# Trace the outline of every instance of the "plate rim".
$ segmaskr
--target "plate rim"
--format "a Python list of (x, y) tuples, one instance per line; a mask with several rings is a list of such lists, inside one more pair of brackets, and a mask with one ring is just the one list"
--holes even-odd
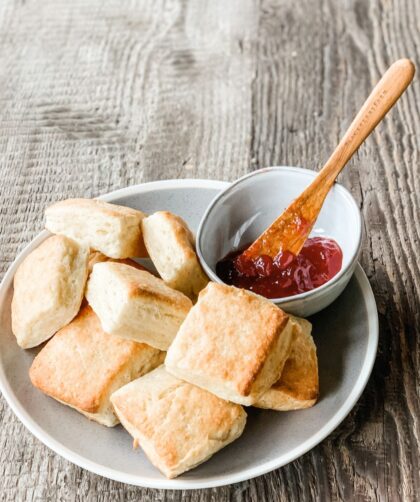
[[(370, 284), (365, 273), (359, 263), (357, 263), (354, 275), (361, 289), (366, 307), (368, 322), (368, 342), (362, 368), (354, 385), (347, 399), (332, 417), (320, 430), (294, 449), (275, 459), (254, 467), (250, 467), (235, 474), (227, 474), (212, 480), (200, 480), (166, 479), (157, 480), (146, 477), (124, 473), (108, 467), (103, 466), (76, 453), (64, 446), (57, 440), (44, 431), (32, 418), (15, 397), (4, 374), (3, 366), (0, 365), (0, 390), (6, 401), (16, 416), (29, 431), (41, 442), (57, 454), (74, 464), (95, 474), (120, 482), (141, 487), (159, 489), (186, 490), (218, 487), (244, 481), (268, 473), (293, 461), (312, 449), (336, 429), (354, 407), (366, 386), (372, 371), (376, 357), (379, 335), (378, 313), (375, 298)], [(119, 196), (133, 195), (155, 189), (188, 188), (210, 188), (223, 189), (230, 183), (226, 181), (188, 178), (155, 181), (134, 185), (107, 193), (96, 198), (110, 202)], [(44, 229), (20, 251), (6, 272), (0, 284), (0, 303), (3, 303), (6, 291), (13, 279), (18, 263), (37, 245), (50, 234)]]

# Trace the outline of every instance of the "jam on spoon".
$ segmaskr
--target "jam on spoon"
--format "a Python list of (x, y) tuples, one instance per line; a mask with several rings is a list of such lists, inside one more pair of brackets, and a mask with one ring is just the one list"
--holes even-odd
[(243, 254), (243, 250), (238, 250), (231, 253), (217, 263), (216, 268), (217, 275), (227, 284), (247, 289), (268, 298), (281, 298), (296, 295), (319, 287), (335, 276), (342, 267), (342, 250), (334, 239), (321, 237), (308, 238), (297, 256), (289, 251), (280, 252), (274, 259), (267, 255), (263, 255), (250, 259)]

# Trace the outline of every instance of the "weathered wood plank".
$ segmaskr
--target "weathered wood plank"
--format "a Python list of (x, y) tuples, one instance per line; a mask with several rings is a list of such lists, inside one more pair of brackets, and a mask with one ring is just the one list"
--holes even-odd
[[(72, 195), (91, 196), (134, 183), (157, 179), (191, 177), (232, 179), (260, 166), (282, 164), (297, 165), (317, 169), (325, 160), (374, 83), (393, 60), (408, 55), (419, 65), (420, 4), (415, 0), (302, 0), (220, 1), (135, 0), (131, 2), (4, 0), (0, 5), (0, 274), (4, 273), (14, 256), (42, 227), (42, 210), (51, 200)], [(187, 492), (167, 492), (135, 488), (101, 478), (76, 467), (51, 452), (28, 433), (0, 398), (0, 500), (184, 500), (188, 501), (269, 500), (414, 500), (420, 489), (419, 441), (420, 345), (419, 197), (420, 187), (419, 165), (420, 87), (418, 78), (402, 101), (364, 145), (340, 178), (354, 194), (364, 215), (366, 235), (361, 259), (378, 301), (381, 332), (379, 352), (371, 380), (355, 409), (339, 428), (317, 448), (282, 469), (248, 482), (218, 489)]]

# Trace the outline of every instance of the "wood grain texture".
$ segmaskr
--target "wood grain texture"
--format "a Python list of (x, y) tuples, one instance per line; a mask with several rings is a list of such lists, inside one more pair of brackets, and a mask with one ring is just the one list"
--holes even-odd
[[(1, 0), (0, 11), (0, 275), (4, 273), (19, 250), (42, 228), (42, 211), (50, 201), (69, 196), (92, 196), (142, 181), (187, 177), (233, 179), (257, 167), (285, 164), (317, 169), (323, 164), (376, 81), (394, 59), (410, 56), (420, 69), (420, 3), (416, 0), (260, 0), (211, 0), (135, 0), (129, 1)], [(417, 77), (407, 94), (363, 146), (339, 179), (354, 193), (363, 213), (366, 233), (361, 261), (375, 292), (380, 315), (380, 343), (378, 357), (369, 384), (354, 410), (334, 433), (313, 450), (282, 469), (250, 481), (218, 489), (183, 492), (150, 490), (127, 486), (89, 473), (58, 457), (26, 431), (1, 397), (0, 402), (0, 501), (167, 501), (400, 500), (415, 501), (420, 491), (419, 462), (420, 410), (420, 304), (419, 300), (420, 194), (420, 81)]]

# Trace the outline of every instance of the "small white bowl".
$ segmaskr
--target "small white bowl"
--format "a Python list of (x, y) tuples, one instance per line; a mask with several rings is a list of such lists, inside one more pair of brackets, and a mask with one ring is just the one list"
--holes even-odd
[[(318, 173), (302, 168), (281, 166), (262, 169), (251, 173), (234, 182), (212, 201), (202, 219), (197, 234), (197, 252), (203, 267), (212, 281), (223, 283), (215, 271), (216, 263), (230, 252), (254, 241), (311, 182)], [(311, 291), (283, 298), (271, 300), (287, 312), (304, 317), (314, 314), (331, 304), (345, 288), (355, 269), (362, 242), (362, 225), (360, 212), (356, 202), (348, 190), (336, 183), (331, 190), (327, 197), (311, 235), (330, 237), (337, 241), (343, 251), (343, 265), (338, 274), (325, 284)]]

